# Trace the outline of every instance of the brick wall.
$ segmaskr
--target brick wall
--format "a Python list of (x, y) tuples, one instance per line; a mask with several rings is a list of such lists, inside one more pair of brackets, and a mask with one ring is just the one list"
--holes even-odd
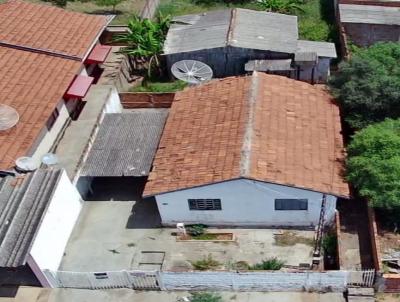
[(380, 1), (361, 0), (340, 0), (339, 3), (342, 4), (347, 4), (366, 5), (382, 6), (391, 7), (400, 7), (400, 2), (390, 1), (384, 1), (386, 2)]
[(384, 291), (387, 292), (395, 292), (400, 293), (400, 274), (383, 274), (384, 284)]
[(396, 42), (399, 41), (400, 33), (400, 26), (396, 25), (365, 24), (355, 23), (342, 23), (347, 38), (355, 44), (363, 47), (371, 45), (377, 42), (387, 42), (392, 41)]
[(339, 212), (337, 210), (335, 213), (335, 224), (337, 240), (337, 263), (339, 264), (339, 268), (343, 267), (342, 266), (341, 255), (340, 249), (341, 243), (341, 232), (340, 228), (341, 228)]
[(170, 108), (175, 95), (175, 93), (145, 93), (147, 92), (139, 93), (131, 93), (127, 92), (125, 93), (120, 93), (120, 97), (122, 105), (125, 109), (146, 108)]
[(377, 226), (375, 217), (375, 213), (373, 208), (369, 207), (368, 210), (369, 227), (370, 235), (371, 240), (372, 254), (374, 265), (374, 267), (376, 271), (380, 271), (381, 269), (381, 253), (380, 244)]

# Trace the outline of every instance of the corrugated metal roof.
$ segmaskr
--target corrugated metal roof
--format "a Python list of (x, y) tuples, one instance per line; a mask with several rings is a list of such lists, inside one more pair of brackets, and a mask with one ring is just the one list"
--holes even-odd
[(232, 34), (228, 43), (232, 46), (244, 48), (274, 51), (276, 52), (291, 53), (295, 52), (297, 45), (298, 34), (297, 21), (297, 16), (274, 13), (249, 10), (247, 9), (235, 9), (232, 17)]
[(164, 47), (164, 53), (168, 54), (186, 52), (204, 49), (223, 47), (227, 46), (227, 39), (231, 17), (231, 9), (225, 10), (213, 11), (201, 14), (195, 14), (176, 17), (172, 20), (177, 23), (172, 24), (168, 32)]
[(400, 25), (400, 7), (391, 7), (370, 5), (339, 4), (340, 18), (341, 23), (357, 23), (370, 24), (393, 25)]
[(291, 66), (292, 60), (290, 59), (283, 59), (281, 60), (252, 60), (245, 64), (245, 70), (248, 71), (261, 71), (265, 72), (270, 71), (288, 71), (293, 69)]
[(120, 113), (106, 114), (100, 128), (81, 173), (82, 176), (90, 176), (94, 177), (109, 176), (147, 176), (150, 171), (154, 155), (158, 145), (168, 113), (168, 109), (138, 109), (125, 113)]
[(29, 253), (35, 237), (46, 211), (47, 207), (57, 183), (61, 175), (61, 170), (50, 170), (40, 169), (35, 172), (27, 175), (23, 178), (17, 178), (11, 176), (0, 178), (0, 267), (16, 267), (24, 264)]
[(298, 36), (297, 21), (297, 17), (289, 15), (240, 9), (236, 8), (216, 11), (211, 11), (206, 13), (189, 15), (175, 17), (173, 21), (178, 23), (173, 23), (169, 30), (164, 47), (164, 53), (169, 54), (224, 47), (230, 45), (235, 47), (293, 53), (296, 49)]
[(326, 42), (309, 41), (305, 40), (298, 40), (297, 48), (297, 52), (316, 52), (318, 56), (318, 57), (337, 58), (336, 48), (334, 43)]

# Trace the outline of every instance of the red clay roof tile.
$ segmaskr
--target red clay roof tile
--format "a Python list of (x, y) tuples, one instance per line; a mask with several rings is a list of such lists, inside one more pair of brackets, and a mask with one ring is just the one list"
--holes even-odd
[(263, 74), (257, 74), (250, 77), (233, 77), (217, 80), (177, 93), (171, 109), (144, 193), (145, 196), (152, 195), (243, 177), (268, 182), (298, 187), (341, 196), (349, 196), (349, 188), (342, 175), (344, 154), (339, 110), (329, 93), (316, 86), (283, 77)]

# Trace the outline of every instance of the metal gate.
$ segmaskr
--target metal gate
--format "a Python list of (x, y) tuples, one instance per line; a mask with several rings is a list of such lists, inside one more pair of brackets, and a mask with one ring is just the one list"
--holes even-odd
[(158, 271), (129, 271), (123, 270), (121, 271), (89, 272), (80, 272), (58, 271), (53, 274), (54, 280), (58, 283), (58, 287), (70, 288), (93, 289), (131, 288), (145, 290), (143, 289), (160, 290), (161, 280)]
[(374, 269), (370, 269), (366, 270), (354, 271), (349, 271), (349, 275), (348, 282), (347, 281), (348, 286), (367, 287), (372, 287), (374, 284), (375, 280), (375, 276), (376, 274)]

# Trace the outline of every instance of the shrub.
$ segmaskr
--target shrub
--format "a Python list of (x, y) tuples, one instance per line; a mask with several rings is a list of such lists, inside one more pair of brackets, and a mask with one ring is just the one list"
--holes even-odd
[(336, 235), (331, 234), (327, 234), (327, 235), (323, 237), (322, 242), (322, 247), (326, 254), (333, 255), (336, 253), (337, 249), (337, 239)]
[(382, 121), (386, 118), (396, 118), (400, 117), (400, 43), (378, 43), (368, 48), (364, 49), (357, 49), (350, 60), (339, 65), (339, 72), (335, 76), (331, 78), (330, 83), (334, 93), (340, 103), (343, 115), (346, 122), (354, 129), (360, 129), (372, 123)]
[(192, 262), (193, 267), (198, 270), (209, 270), (214, 269), (221, 265), (219, 262), (213, 259), (211, 254), (207, 255), (209, 256), (203, 258), (202, 260), (198, 260), (194, 262)]
[(355, 134), (352, 141), (348, 146), (347, 177), (350, 182), (358, 189), (360, 195), (364, 197), (370, 202), (372, 206), (390, 209), (400, 207), (400, 120), (387, 119), (383, 122), (371, 125)]
[(188, 234), (194, 237), (203, 235), (205, 232), (205, 228), (206, 230), (207, 226), (202, 224), (195, 224), (193, 225), (189, 225), (186, 230)]
[(222, 298), (219, 294), (203, 292), (196, 292), (191, 294), (191, 298), (190, 301), (193, 302), (222, 302)]
[(279, 270), (283, 267), (285, 262), (278, 259), (279, 258), (274, 257), (268, 259), (249, 267), (250, 270)]

